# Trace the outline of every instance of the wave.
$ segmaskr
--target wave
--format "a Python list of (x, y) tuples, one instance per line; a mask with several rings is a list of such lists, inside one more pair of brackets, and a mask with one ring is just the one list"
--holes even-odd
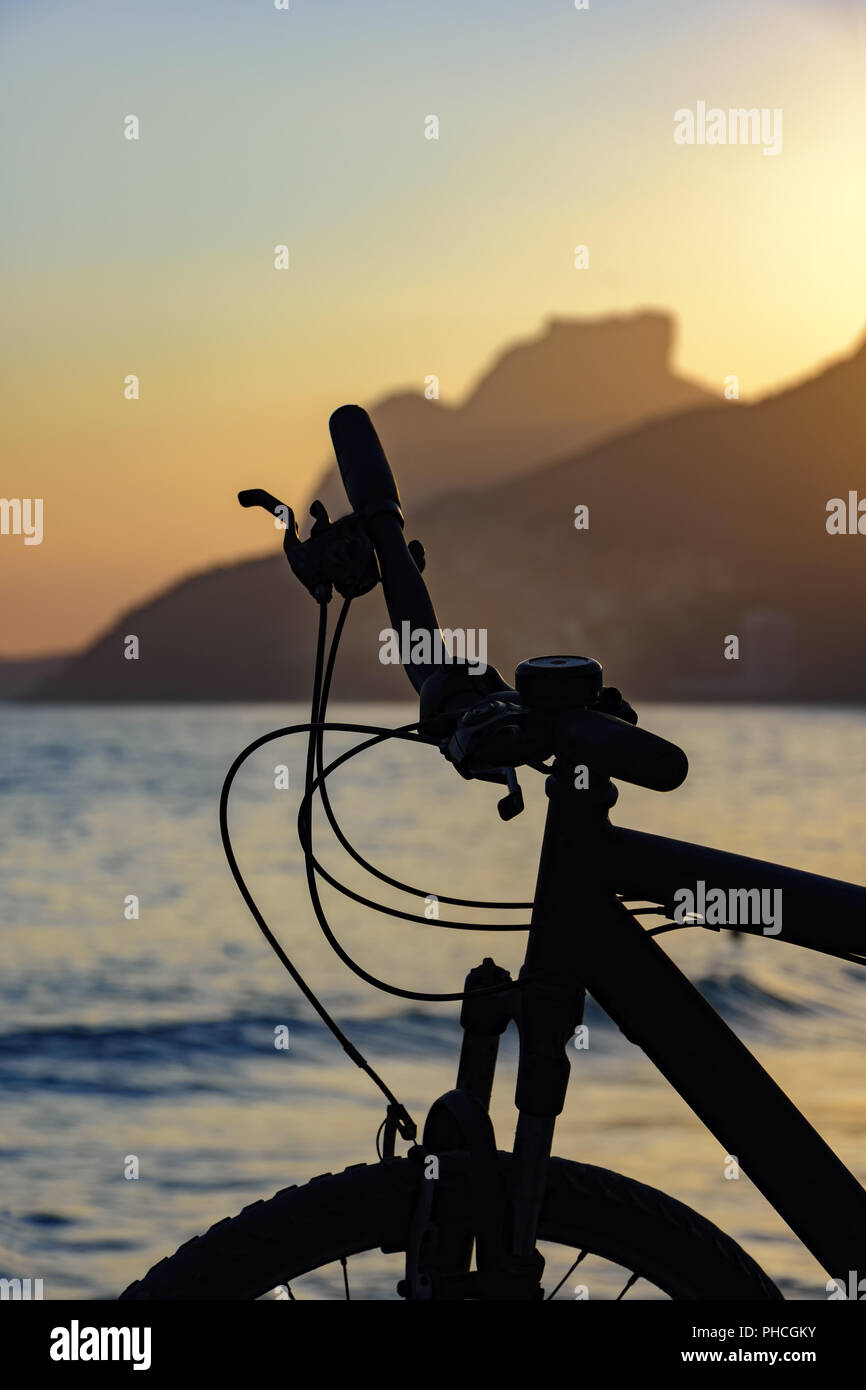
[[(139, 1026), (61, 1026), (11, 1031), (0, 1035), (0, 1088), (25, 1091), (37, 1087), (54, 1091), (99, 1093), (106, 1096), (166, 1094), (194, 1091), (224, 1091), (239, 1071), (286, 1056), (308, 1068), (328, 1067), (344, 1054), (319, 1021), (281, 1016), (275, 1011), (265, 1014), (239, 1014), (230, 1017), (156, 1023)], [(340, 1018), (340, 1026), (363, 1051), (419, 1061), (453, 1054), (456, 1060), (460, 1038), (459, 1020), (408, 1013), (380, 1018)], [(285, 1023), (288, 1029), (288, 1049), (275, 1047), (275, 1029)]]
[[(319, 1020), (289, 1015), (277, 1004), (272, 1011), (236, 1012), (230, 1016), (155, 1022), (139, 1025), (64, 1025), (14, 1030), (0, 1035), (0, 1086), (13, 1089), (36, 1086), (67, 1091), (100, 1091), (107, 1094), (140, 1094), (181, 1090), (224, 1089), (232, 1073), (288, 1052), (294, 1062), (313, 1068), (329, 1067), (341, 1052)], [(442, 1016), (411, 1009), (380, 1016), (339, 1016), (340, 1027), (364, 1051), (401, 1060), (434, 1061), (446, 1055), (457, 1058), (461, 1037), (458, 1015)], [(693, 983), (718, 1012), (747, 1031), (780, 1028), (788, 1020), (828, 1016), (827, 999), (808, 1001), (771, 989), (740, 971), (715, 971), (696, 978)], [(586, 1018), (593, 1028), (613, 1029), (611, 1022), (590, 998)], [(276, 1029), (284, 1024), (288, 1029), (288, 1049), (275, 1047)], [(510, 1052), (514, 1044), (513, 1033), (505, 1038), (505, 1052)]]

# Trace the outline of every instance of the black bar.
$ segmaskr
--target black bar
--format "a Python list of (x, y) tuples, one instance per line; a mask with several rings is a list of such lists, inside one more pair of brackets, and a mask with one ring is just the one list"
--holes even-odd
[(768, 1073), (638, 922), (608, 891), (588, 888), (581, 893), (581, 917), (592, 925), (580, 929), (580, 953), (586, 988), (630, 1040), (640, 1047), (737, 1162), (833, 1279), (866, 1267), (866, 1192)]
[[(351, 1338), (351, 1355), (375, 1356), (383, 1337), (393, 1337), (393, 1313), (376, 1313), (374, 1305), (344, 1309), (338, 1325), (323, 1304), (312, 1300), (291, 1310), (275, 1301), (233, 1305), (222, 1314), (207, 1305), (159, 1303), (135, 1310), (98, 1302), (10, 1303), (5, 1324), (14, 1346), (18, 1376), (62, 1385), (69, 1383), (163, 1385), (185, 1374), (203, 1376), (259, 1378), (282, 1374), (296, 1344), (331, 1345), (337, 1325), (343, 1338)], [(790, 1363), (793, 1358), (819, 1371), (825, 1385), (837, 1369), (846, 1379), (862, 1359), (863, 1313), (829, 1299), (770, 1305), (641, 1301), (637, 1289), (620, 1302), (589, 1301), (575, 1308), (574, 1275), (557, 1295), (554, 1307), (545, 1310), (543, 1328), (545, 1362), (573, 1355), (578, 1322), (581, 1356), (598, 1351), (602, 1367), (617, 1379), (631, 1370), (644, 1380), (649, 1372), (664, 1375), (671, 1369), (717, 1359), (725, 1364)], [(149, 1367), (137, 1375), (131, 1361), (59, 1361), (51, 1358), (50, 1349), (57, 1346), (56, 1328), (69, 1328), (74, 1318), (84, 1327), (149, 1328)], [(435, 1332), (427, 1303), (415, 1315), (407, 1304), (399, 1317), (417, 1327), (428, 1377), (440, 1367), (453, 1373), (454, 1344), (448, 1332), (465, 1328), (465, 1313), (452, 1325), (445, 1303), (436, 1303)], [(490, 1345), (488, 1360), (492, 1374), (498, 1374), (518, 1329), (538, 1333), (537, 1314), (523, 1322), (519, 1313), (506, 1323), (497, 1314), (495, 1326), (483, 1323)], [(509, 1340), (502, 1339), (503, 1325), (508, 1327)], [(293, 1330), (286, 1332), (289, 1312)]]
[[(764, 861), (620, 827), (607, 827), (596, 842), (594, 872), (618, 894), (632, 900), (649, 900), (670, 905), (677, 890), (695, 885), (702, 878), (708, 887), (781, 889), (783, 897), (783, 923), (781, 933), (774, 938), (814, 949), (866, 954), (866, 888)], [(738, 930), (753, 931), (761, 928), (738, 924)]]
[[(403, 665), (409, 679), (419, 693), (426, 678), (442, 665), (445, 647), (434, 608), (422, 576), (406, 545), (400, 519), (393, 511), (384, 510), (371, 514), (367, 527), (378, 560), (386, 603), (393, 628), (400, 639), (405, 621), (414, 637), (425, 632), (431, 648), (431, 662), (427, 664), (408, 660), (409, 653), (404, 653)], [(353, 510), (360, 511), (378, 502), (390, 502), (399, 505), (399, 492), (375, 429), (367, 413), (358, 405), (346, 405), (335, 411), (330, 418), (330, 431), (342, 479)]]

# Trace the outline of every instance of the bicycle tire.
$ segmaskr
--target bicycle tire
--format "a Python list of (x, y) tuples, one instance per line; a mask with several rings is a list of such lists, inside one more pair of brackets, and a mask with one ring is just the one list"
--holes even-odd
[[(256, 1202), (180, 1247), (120, 1294), (121, 1301), (254, 1300), (269, 1291), (342, 1258), (377, 1249), (404, 1250), (418, 1190), (420, 1170), (410, 1159), (394, 1159), (374, 1165), (358, 1164), (335, 1176), (329, 1173)], [(551, 1158), (538, 1238), (596, 1254), (636, 1273), (673, 1299), (751, 1301), (780, 1300), (783, 1295), (757, 1264), (731, 1237), (686, 1205), (653, 1188), (604, 1168)], [(470, 1160), (467, 1152), (441, 1154), (439, 1182), (448, 1184), (450, 1210), (455, 1199), (469, 1206)], [(512, 1155), (498, 1153), (501, 1178), (507, 1180)]]

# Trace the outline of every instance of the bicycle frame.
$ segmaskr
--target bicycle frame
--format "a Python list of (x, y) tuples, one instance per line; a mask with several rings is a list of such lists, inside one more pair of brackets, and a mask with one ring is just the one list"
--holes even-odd
[[(832, 1277), (866, 1267), (866, 1192), (775, 1082), (619, 899), (673, 903), (678, 892), (704, 880), (713, 888), (786, 892), (784, 940), (834, 954), (866, 957), (866, 889), (756, 860), (611, 826), (607, 813), (618, 796), (610, 777), (661, 791), (680, 786), (688, 766), (682, 749), (636, 727), (636, 716), (615, 687), (604, 687), (602, 667), (589, 657), (553, 656), (520, 663), (512, 690), (493, 667), (477, 685), (458, 667), (443, 680), (441, 664), (423, 665), (404, 657), (405, 673), (420, 695), (421, 721), (461, 774), (507, 784), (509, 791), (499, 810), (507, 818), (521, 810), (514, 769), (556, 758), (546, 784), (549, 804), (520, 991), (498, 991), (502, 975), (490, 960), (470, 974), (461, 1020), (464, 1030), (457, 1089), (433, 1103), (424, 1132), (423, 1150), (460, 1143), (472, 1154), (476, 1230), (445, 1233), (431, 1259), (448, 1280), (468, 1273), (474, 1236), (479, 1279), (475, 1283), (494, 1297), (539, 1297), (542, 1262), (535, 1247), (556, 1118), (563, 1108), (570, 1070), (566, 1052), (589, 991), (629, 1040), (639, 1045)], [(374, 550), (392, 627), (427, 634), (430, 653), (442, 651), (442, 634), (422, 576), (424, 548), (406, 546), (397, 488), (371, 421), (361, 408), (348, 404), (330, 416), (332, 442), (353, 514), (334, 524), (320, 507), (314, 532), (302, 546), (293, 532), (290, 562), (318, 602), (328, 602), (333, 584), (346, 597), (367, 592), (375, 581), (369, 547)], [(503, 1250), (495, 1188), (495, 1141), (487, 1113), (500, 1034), (514, 1017), (520, 1036), (516, 1099), (518, 1114), (512, 1169), (510, 1241)], [(423, 1287), (418, 1258), (433, 1200), (431, 1184), (423, 1184), (405, 1280), (412, 1297)], [(277, 514), (281, 503), (256, 490), (239, 496)], [(392, 1155), (397, 1109), (392, 1097), (384, 1152)], [(589, 773), (589, 786), (574, 784), (577, 763)], [(484, 977), (495, 986), (472, 1000)]]
[[(549, 803), (518, 1013), (520, 1048), (516, 1100), (519, 1113), (515, 1142), (512, 1253), (526, 1260), (533, 1249), (555, 1119), (563, 1105), (569, 1072), (564, 1050), (582, 1016), (584, 993), (588, 991), (630, 1041), (639, 1046), (739, 1165), (832, 1278), (866, 1265), (866, 1192), (751, 1053), (618, 899), (671, 903), (675, 892), (700, 878), (717, 887), (781, 888), (787, 894), (783, 939), (815, 949), (843, 952), (866, 951), (866, 889), (756, 860), (612, 826), (607, 813), (614, 796), (607, 781), (593, 796), (573, 788), (570, 768), (562, 766), (548, 780)], [(823, 942), (818, 941), (815, 914), (834, 915)]]

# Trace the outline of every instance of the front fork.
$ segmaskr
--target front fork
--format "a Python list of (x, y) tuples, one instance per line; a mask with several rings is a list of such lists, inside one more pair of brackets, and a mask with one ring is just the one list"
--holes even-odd
[(512, 1215), (511, 1254), (518, 1264), (536, 1260), (544, 1268), (535, 1248), (556, 1119), (563, 1109), (570, 1071), (566, 1050), (583, 1018), (586, 994), (578, 965), (578, 935), (573, 888), (580, 879), (575, 860), (584, 837), (581, 832), (593, 830), (604, 821), (617, 793), (607, 778), (600, 779), (594, 789), (575, 789), (572, 768), (558, 760), (546, 784), (548, 807), (526, 957), (519, 976), (523, 982), (516, 1015), (520, 1044), (515, 1103), (518, 1111), (511, 1190)]
[[(526, 958), (520, 973), (522, 989), (487, 992), (510, 983), (510, 975), (488, 958), (467, 975), (461, 1018), (463, 1037), (456, 1088), (433, 1105), (424, 1131), (423, 1152), (456, 1148), (473, 1148), (473, 1170), (476, 1174), (475, 1208), (485, 1207), (489, 1224), (485, 1230), (481, 1219), (473, 1232), (448, 1230), (447, 1221), (439, 1224), (436, 1253), (427, 1263), (434, 1285), (470, 1292), (473, 1277), (485, 1297), (530, 1300), (540, 1298), (544, 1261), (535, 1248), (556, 1118), (563, 1109), (570, 1070), (566, 1049), (583, 1019), (585, 991), (577, 969), (577, 935), (574, 909), (575, 847), (580, 844), (580, 827), (604, 819), (617, 793), (606, 778), (596, 793), (574, 790), (571, 770), (557, 765), (546, 783), (549, 802)], [(515, 1099), (518, 1115), (510, 1183), (507, 1232), (497, 1229), (501, 1214), (491, 1209), (489, 1188), (495, 1181), (495, 1140), (487, 1117), (501, 1036), (513, 1018), (519, 1031), (519, 1060)], [(474, 1237), (480, 1279), (468, 1273)]]

